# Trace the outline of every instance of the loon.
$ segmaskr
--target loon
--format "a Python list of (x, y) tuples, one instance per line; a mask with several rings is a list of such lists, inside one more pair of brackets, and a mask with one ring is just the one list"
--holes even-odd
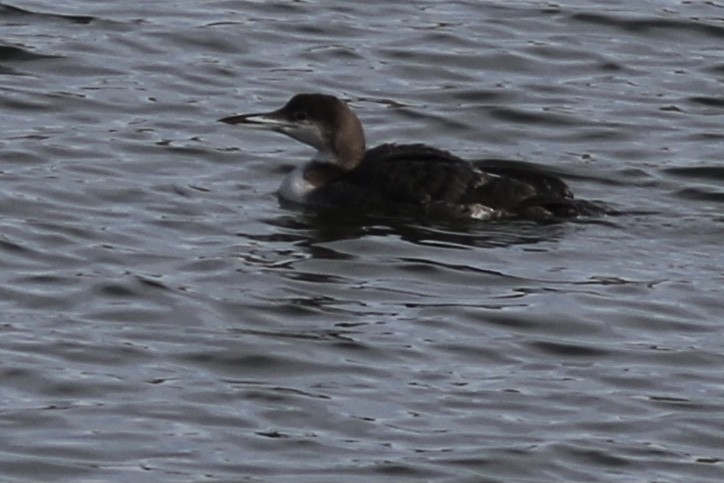
[(356, 213), (406, 215), (448, 219), (468, 218), (485, 220), (508, 219), (544, 220), (585, 214), (585, 210), (578, 205), (570, 188), (559, 178), (534, 165), (501, 162), (482, 165), (465, 160), (446, 151), (423, 144), (382, 144), (367, 151), (362, 124), (346, 103), (334, 96), (322, 94), (296, 94), (280, 109), (271, 112), (229, 116), (218, 120), (224, 123), (279, 132), (315, 148), (317, 152), (312, 160), (289, 173), (278, 191), (281, 201), (319, 209), (345, 210)]

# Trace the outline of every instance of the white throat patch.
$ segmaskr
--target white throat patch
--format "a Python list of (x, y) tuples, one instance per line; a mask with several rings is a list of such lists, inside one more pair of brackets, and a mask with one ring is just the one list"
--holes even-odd
[(318, 150), (314, 157), (313, 156), (312, 161), (320, 163), (335, 165), (339, 165), (340, 164), (334, 154), (330, 150), (324, 149), (326, 150)]

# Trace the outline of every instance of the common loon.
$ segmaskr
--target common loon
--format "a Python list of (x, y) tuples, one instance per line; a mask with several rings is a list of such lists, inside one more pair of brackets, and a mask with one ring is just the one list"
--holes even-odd
[(321, 209), (347, 210), (355, 213), (398, 214), (436, 218), (470, 218), (487, 220), (517, 218), (539, 220), (576, 216), (586, 211), (573, 198), (573, 193), (561, 179), (534, 166), (502, 163), (483, 166), (467, 161), (448, 152), (422, 144), (385, 144), (366, 150), (364, 131), (358, 118), (344, 102), (334, 96), (321, 94), (299, 94), (294, 96), (281, 108), (272, 112), (230, 116), (218, 120), (225, 123), (280, 132), (317, 149), (317, 154), (311, 161), (294, 169), (283, 182), (278, 193), (281, 200)]

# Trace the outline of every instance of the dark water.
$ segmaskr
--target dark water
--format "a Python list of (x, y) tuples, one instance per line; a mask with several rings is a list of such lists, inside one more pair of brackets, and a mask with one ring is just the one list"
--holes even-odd
[[(54, 2), (41, 0), (0, 5), (0, 428), (0, 480), (9, 482), (182, 481), (724, 481), (724, 251), (724, 4), (718, 1), (520, 2), (258, 2), (234, 1)], [(406, 221), (358, 223), (317, 219), (280, 208), (273, 194), (287, 167), (311, 154), (305, 147), (274, 135), (238, 131), (213, 120), (237, 112), (276, 107), (299, 91), (323, 91), (346, 97), (365, 123), (371, 144), (391, 140), (428, 142), (470, 158), (493, 157), (541, 162), (564, 175), (579, 197), (604, 202), (621, 214), (545, 226), (523, 223), (421, 226)]]

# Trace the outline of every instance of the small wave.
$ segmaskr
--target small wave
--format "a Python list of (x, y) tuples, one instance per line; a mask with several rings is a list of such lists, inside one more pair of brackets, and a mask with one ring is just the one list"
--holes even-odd
[(37, 54), (25, 48), (9, 45), (0, 45), (0, 62), (11, 62), (30, 61), (50, 58), (54, 58), (55, 56), (41, 54)]
[(31, 16), (48, 18), (61, 20), (79, 24), (88, 24), (95, 20), (95, 17), (91, 16), (69, 15), (58, 14), (32, 11), (6, 4), (0, 4), (0, 15), (6, 18), (9, 17), (20, 17)]
[(489, 111), (493, 117), (500, 120), (518, 123), (557, 126), (568, 126), (579, 125), (578, 121), (572, 117), (547, 113), (539, 113), (504, 107), (496, 107)]
[(699, 179), (724, 181), (724, 167), (720, 166), (698, 166), (694, 167), (677, 167), (663, 168), (662, 172), (678, 177), (692, 179)]
[(681, 198), (690, 200), (703, 201), (724, 202), (724, 192), (702, 187), (689, 187), (677, 191), (675, 195)]
[(697, 96), (689, 98), (689, 101), (694, 103), (703, 105), (711, 107), (724, 108), (724, 97), (715, 97)]
[(692, 20), (680, 20), (657, 18), (636, 18), (632, 19), (594, 13), (577, 13), (570, 16), (571, 20), (582, 22), (614, 27), (634, 33), (644, 34), (648, 34), (658, 30), (665, 32), (674, 30), (681, 31), (688, 31), (699, 34), (703, 34), (719, 38), (724, 38), (724, 27), (719, 26)]

